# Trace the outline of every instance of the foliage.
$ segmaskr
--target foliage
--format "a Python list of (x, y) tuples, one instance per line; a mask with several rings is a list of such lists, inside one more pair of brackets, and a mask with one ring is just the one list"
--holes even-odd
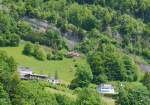
[(36, 58), (39, 60), (45, 60), (46, 59), (46, 55), (44, 49), (38, 45), (35, 45), (34, 49), (34, 53), (33, 54), (35, 57)]
[(78, 26), (82, 27), (84, 29), (89, 31), (96, 27), (97, 27), (97, 22), (96, 18), (92, 15), (92, 11), (85, 7), (80, 6), (76, 4), (72, 4), (74, 5), (71, 5), (67, 12), (68, 14), (68, 18), (69, 22), (70, 22), (75, 25)]
[(74, 81), (73, 79), (70, 86), (70, 88), (72, 88), (73, 89), (79, 87), (83, 88), (84, 87), (88, 87), (88, 86), (93, 78), (92, 72), (91, 71), (89, 67), (83, 66), (77, 66), (75, 77)]
[(142, 79), (142, 83), (148, 88), (149, 91), (150, 89), (150, 73), (146, 73), (144, 76), (143, 81)]
[(83, 88), (80, 92), (79, 90), (79, 94), (77, 100), (77, 105), (106, 105), (102, 102), (101, 98), (98, 93), (92, 90), (87, 88)]
[(54, 51), (52, 57), (51, 55), (51, 60), (63, 60), (64, 55), (63, 54), (62, 52), (58, 51)]
[(34, 51), (34, 47), (33, 44), (29, 43), (27, 43), (24, 48), (23, 53), (26, 55), (32, 55)]
[(20, 37), (18, 35), (14, 34), (7, 34), (9, 35), (5, 34), (0, 34), (0, 45), (1, 47), (10, 46), (14, 47), (19, 45), (20, 39)]
[(5, 90), (4, 91), (3, 86), (4, 85), (0, 84), (0, 94), (1, 92), (0, 97), (0, 105), (11, 105), (10, 102), (9, 96)]
[[(23, 52), (26, 56), (21, 55), (21, 59), (17, 51), (15, 56), (20, 64), (33, 66), (35, 63), (35, 69), (42, 69), (48, 65), (47, 69), (54, 69), (54, 65), (58, 69), (64, 70), (67, 66), (68, 71), (75, 64), (67, 59), (68, 65), (63, 60), (64, 54), (58, 50), (64, 49), (68, 49), (63, 37), (67, 38), (74, 42), (79, 42), (76, 49), (84, 53), (88, 58), (88, 63), (90, 64), (91, 70), (87, 67), (77, 67), (76, 76), (71, 85), (75, 88), (78, 87), (87, 87), (90, 82), (92, 81), (97, 84), (109, 81), (135, 81), (138, 79), (137, 68), (136, 64), (130, 55), (136, 55), (144, 57), (145, 60), (149, 61), (150, 55), (150, 17), (150, 0), (2, 0), (0, 6), (4, 7), (0, 9), (0, 47), (14, 47), (19, 45), (20, 39), (47, 46), (52, 48), (55, 52), (46, 54), (44, 49), (38, 45), (35, 45), (30, 43), (26, 44)], [(33, 104), (46, 105), (50, 104), (54, 105), (70, 103), (65, 96), (59, 96), (50, 95), (44, 91), (44, 88), (40, 86), (40, 84), (24, 82), (19, 83), (18, 77), (16, 71), (17, 68), (14, 60), (3, 53), (0, 52), (0, 80), (2, 87), (0, 84), (0, 90), (4, 99), (8, 99), (13, 105), (28, 105)], [(134, 89), (120, 90), (118, 104), (125, 105), (141, 105), (139, 104), (148, 105), (149, 103), (149, 94), (146, 88), (140, 88), (133, 90)], [(83, 93), (79, 95), (79, 98), (75, 104), (80, 105), (97, 105), (101, 104), (95, 93), (96, 98), (88, 91), (90, 90), (83, 89)], [(36, 18), (38, 20), (47, 21), (50, 27), (45, 27), (45, 32), (39, 32), (39, 30), (34, 30), (34, 25), (23, 19), (26, 17), (32, 19)], [(36, 59), (43, 60), (47, 59), (62, 60), (60, 61), (46, 61), (40, 62), (28, 57), (33, 55)], [(149, 90), (148, 80), (149, 76), (146, 74), (142, 82)], [(70, 71), (74, 73), (75, 72), (71, 69), (68, 74), (65, 74), (66, 77), (70, 77)], [(11, 49), (8, 53), (13, 53)], [(78, 38), (74, 40), (74, 36)], [(26, 62), (26, 59), (31, 61)], [(50, 70), (46, 72), (52, 72)], [(64, 74), (63, 70), (61, 73)], [(85, 94), (87, 91), (88, 95)], [(80, 61), (75, 63), (80, 63)]]
[[(136, 71), (136, 67), (134, 62), (131, 58), (126, 55), (122, 55), (117, 53), (119, 52), (112, 46), (108, 45), (105, 45), (103, 46), (99, 49), (103, 51), (92, 52), (89, 56), (88, 59), (88, 61), (92, 69), (93, 77), (93, 82), (98, 84), (102, 82), (105, 82), (109, 80), (114, 80), (129, 81), (133, 81), (137, 80), (138, 76)], [(103, 50), (104, 48), (104, 52)]]
[(145, 59), (150, 59), (150, 50), (146, 49), (143, 51), (143, 55)]
[[(54, 0), (22, 1), (17, 1), (3, 0), (2, 4), (12, 11), (10, 14), (6, 12), (1, 12), (1, 16), (0, 20), (1, 26), (1, 33), (5, 34), (8, 33), (14, 33), (22, 37), (22, 39), (46, 45), (56, 49), (68, 48), (60, 35), (68, 35), (64, 30), (71, 30), (73, 34), (72, 35), (82, 36), (82, 39), (87, 38), (91, 41), (91, 37), (87, 37), (86, 32), (88, 33), (92, 30), (95, 29), (102, 33), (112, 36), (111, 39), (116, 37), (117, 41), (117, 46), (119, 46), (123, 49), (128, 50), (132, 53), (142, 55), (142, 50), (150, 48), (146, 45), (149, 45), (149, 12), (150, 6), (149, 0), (123, 0), (125, 1), (119, 0), (120, 1), (114, 0), (58, 0)], [(51, 28), (45, 28), (46, 32), (45, 33), (36, 31), (34, 30), (34, 26), (22, 19), (23, 16), (30, 18), (37, 18), (40, 20), (47, 20), (50, 24)], [(84, 43), (85, 46), (92, 46), (88, 44)], [(73, 28), (68, 28), (71, 26)], [(10, 5), (13, 4), (13, 6)]]
[(50, 51), (47, 55), (47, 59), (50, 60), (51, 60), (52, 56), (52, 53)]
[(32, 32), (32, 28), (30, 24), (25, 21), (19, 21), (17, 24), (18, 30), (18, 34), (23, 38), (27, 35), (31, 33)]
[(36, 83), (36, 81), (31, 82), (25, 81), (23, 81), (19, 83), (17, 87), (17, 90), (15, 96), (13, 100), (13, 105), (29, 105), (27, 104), (31, 105), (33, 104), (42, 105), (58, 105), (56, 100), (54, 96), (52, 95), (50, 95), (43, 90), (42, 86), (38, 83)]
[[(58, 70), (59, 74), (59, 77), (62, 81), (63, 79), (66, 83), (70, 83), (70, 82), (74, 77), (75, 69), (74, 65), (78, 64), (87, 65), (89, 64), (87, 63), (85, 58), (79, 57), (80, 58), (71, 59), (67, 58), (63, 58), (63, 60), (45, 60), (41, 62), (40, 60), (36, 59), (35, 58), (31, 56), (27, 56), (22, 53), (22, 52), (24, 48), (24, 44), (23, 44), (18, 47), (1, 47), (0, 50), (6, 51), (7, 52), (9, 56), (13, 56), (18, 65), (23, 65), (21, 66), (32, 68), (33, 72), (37, 73), (38, 74), (46, 74), (50, 76), (54, 76), (55, 71)], [(49, 51), (48, 52), (49, 54)]]
[(75, 105), (75, 102), (71, 100), (71, 99), (64, 95), (56, 94), (56, 99), (58, 103), (58, 105)]
[(27, 43), (24, 47), (23, 53), (26, 55), (30, 56), (34, 56), (36, 59), (41, 60), (45, 60), (46, 58), (46, 54), (44, 50), (40, 45), (36, 44)]
[(134, 88), (123, 90), (125, 89), (121, 89), (118, 96), (117, 103), (119, 105), (132, 105), (130, 104), (135, 105), (142, 105), (140, 104), (145, 105), (149, 105), (150, 101), (150, 94), (148, 90), (144, 87), (132, 87)]

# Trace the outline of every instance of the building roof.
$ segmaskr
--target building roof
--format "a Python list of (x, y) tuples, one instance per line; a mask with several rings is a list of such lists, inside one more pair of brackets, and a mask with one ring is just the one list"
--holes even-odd
[(110, 84), (101, 84), (97, 87), (97, 91), (102, 94), (116, 94), (115, 91), (114, 87)]
[(107, 89), (112, 88), (114, 87), (110, 84), (100, 84), (99, 87), (102, 88), (106, 88)]
[(28, 76), (39, 77), (44, 78), (48, 78), (48, 75), (44, 75), (36, 74), (28, 74), (24, 76)]
[(22, 72), (20, 71), (24, 72), (22, 71), (31, 72), (32, 72), (32, 69), (27, 67), (18, 67), (18, 71)]
[(68, 56), (72, 56), (73, 57), (74, 56), (79, 57), (81, 55), (77, 52), (75, 51), (71, 51), (67, 53)]

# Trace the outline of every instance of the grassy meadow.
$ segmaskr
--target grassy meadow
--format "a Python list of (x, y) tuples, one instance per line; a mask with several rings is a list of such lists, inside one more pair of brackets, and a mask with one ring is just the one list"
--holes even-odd
[(46, 74), (52, 77), (54, 77), (56, 69), (58, 72), (58, 77), (63, 81), (67, 83), (71, 81), (74, 77), (75, 69), (75, 65), (78, 64), (87, 64), (86, 59), (83, 57), (79, 58), (75, 58), (69, 59), (70, 58), (65, 58), (61, 61), (57, 61), (56, 59), (56, 61), (52, 60), (50, 61), (46, 60), (44, 61), (40, 61), (34, 58), (35, 57), (27, 56), (23, 55), (22, 53), (24, 46), (23, 44), (18, 47), (0, 47), (0, 50), (6, 51), (8, 55), (9, 56), (13, 56), (16, 61), (18, 64), (18, 66), (30, 67), (33, 71), (35, 73)]

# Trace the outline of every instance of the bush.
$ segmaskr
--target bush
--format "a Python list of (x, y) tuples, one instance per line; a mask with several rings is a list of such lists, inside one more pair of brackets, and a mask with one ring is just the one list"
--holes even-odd
[(30, 56), (34, 56), (36, 59), (41, 60), (45, 60), (46, 58), (46, 54), (43, 48), (38, 45), (35, 45), (31, 43), (27, 43), (24, 48), (23, 53), (24, 54)]
[(47, 60), (51, 60), (52, 56), (53, 56), (51, 52), (50, 51), (47, 55)]
[(53, 60), (63, 60), (63, 56), (64, 57), (62, 53), (60, 52), (54, 52), (52, 57), (50, 58)]
[(2, 34), (0, 37), (0, 46), (4, 47), (7, 46), (14, 46), (12, 47), (18, 46), (20, 41), (20, 37), (18, 35), (14, 34), (10, 34), (8, 35)]
[(23, 53), (26, 55), (32, 55), (34, 51), (34, 47), (32, 43), (27, 43), (24, 48)]
[(99, 83), (106, 83), (108, 81), (108, 77), (104, 74), (101, 74), (103, 75), (98, 76), (97, 81), (98, 79)]
[(41, 60), (45, 60), (46, 59), (46, 55), (44, 50), (41, 48), (37, 49), (35, 49), (34, 54), (37, 59)]
[(133, 85), (133, 88), (127, 89), (121, 89), (117, 97), (117, 99), (116, 104), (119, 105), (149, 105), (150, 101), (149, 95), (150, 95), (149, 91), (143, 86), (139, 87), (138, 86), (134, 87)]
[(102, 100), (99, 94), (95, 91), (91, 89), (85, 88), (84, 87), (81, 91), (80, 89), (77, 97), (76, 105), (105, 105), (105, 104)]
[(143, 52), (143, 56), (148, 59), (150, 59), (150, 50), (144, 50)]
[(88, 87), (88, 86), (92, 80), (93, 79), (93, 75), (92, 74), (91, 69), (86, 66), (78, 66), (76, 70), (75, 78), (76, 79), (72, 80), (70, 87), (72, 89), (79, 87), (83, 88), (84, 87)]
[(150, 89), (150, 73), (146, 73), (142, 81), (142, 82), (148, 89), (149, 91)]
[[(97, 84), (99, 84), (101, 82), (106, 82), (108, 80), (115, 81), (113, 80), (126, 81), (136, 81), (138, 78), (137, 68), (135, 63), (133, 59), (127, 55), (124, 55), (121, 51), (122, 55), (117, 52), (118, 50), (114, 47), (111, 45), (103, 45), (102, 48), (98, 49), (101, 51), (93, 52), (88, 56), (88, 61), (91, 67), (93, 75), (93, 82)], [(105, 52), (100, 50), (102, 50), (105, 49)]]

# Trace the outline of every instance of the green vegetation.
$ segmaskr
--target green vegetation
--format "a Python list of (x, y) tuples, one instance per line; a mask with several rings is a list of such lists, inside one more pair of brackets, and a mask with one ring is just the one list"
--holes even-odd
[(87, 65), (86, 59), (84, 58), (77, 58), (73, 59), (63, 58), (65, 59), (61, 61), (59, 60), (53, 60), (47, 61), (49, 60), (41, 61), (40, 61), (36, 59), (35, 58), (30, 56), (26, 56), (22, 53), (24, 46), (25, 45), (21, 45), (18, 47), (6, 47), (0, 48), (0, 50), (3, 50), (7, 52), (9, 56), (13, 56), (16, 61), (17, 61), (18, 65), (32, 68), (34, 73), (49, 74), (47, 75), (52, 76), (54, 77), (56, 69), (58, 72), (59, 78), (67, 82), (67, 83), (71, 81), (74, 77), (75, 69), (75, 65), (78, 64), (83, 64)]
[(150, 89), (150, 73), (146, 73), (144, 76), (143, 81), (142, 79), (142, 83), (148, 88), (149, 91)]
[[(138, 68), (137, 70), (134, 60), (133, 62), (133, 59), (126, 55), (124, 55), (118, 50), (113, 47), (115, 46), (105, 45), (104, 46), (100, 46), (100, 48), (97, 52), (93, 53), (88, 56), (88, 61), (92, 69), (92, 70), (94, 77), (93, 81), (98, 84), (102, 82), (107, 82), (108, 80), (112, 80), (129, 81), (136, 81), (138, 77), (137, 72)], [(117, 53), (120, 52), (120, 54)]]
[(40, 45), (37, 44), (33, 45), (31, 43), (27, 43), (24, 48), (23, 53), (26, 55), (30, 56), (34, 56), (36, 59), (44, 61), (46, 59), (46, 55), (44, 50), (41, 46), (40, 48)]
[(75, 75), (75, 79), (73, 80), (72, 80), (70, 88), (74, 89), (75, 88), (79, 87), (83, 88), (84, 87), (88, 87), (93, 78), (93, 77), (92, 73), (90, 69), (87, 65), (85, 66), (81, 66), (83, 65), (79, 66), (81, 65), (77, 65), (77, 67)]
[(149, 105), (150, 101), (149, 96), (150, 94), (146, 87), (142, 85), (137, 83), (138, 84), (130, 84), (129, 86), (129, 84), (125, 87), (125, 91), (124, 89), (120, 89), (119, 95), (118, 96), (117, 103), (123, 105), (131, 105), (129, 104), (136, 105), (142, 105), (140, 104), (145, 105)]
[[(115, 98), (116, 102), (112, 101), (105, 103), (120, 105), (150, 105), (150, 85), (150, 78), (149, 73), (139, 71), (142, 64), (150, 64), (150, 0), (0, 0), (0, 51), (0, 63), (0, 105), (77, 105), (105, 105), (102, 96), (95, 91), (98, 84), (105, 83), (115, 84), (114, 85), (119, 94), (110, 98)], [(46, 74), (57, 79), (62, 80), (62, 83), (58, 85), (54, 85), (43, 82), (39, 80), (27, 81), (20, 80), (17, 69), (20, 66), (28, 67), (32, 69), (34, 73), (42, 74)], [(66, 56), (69, 51), (74, 51), (82, 55), (78, 57), (70, 58)]]

